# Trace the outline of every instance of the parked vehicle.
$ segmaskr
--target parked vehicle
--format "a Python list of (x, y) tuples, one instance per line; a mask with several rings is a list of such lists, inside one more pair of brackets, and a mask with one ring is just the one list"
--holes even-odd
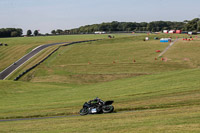
[(105, 102), (97, 97), (98, 98), (93, 99), (95, 100), (91, 100), (89, 101), (84, 103), (83, 106), (83, 107), (80, 111), (80, 115), (95, 114), (106, 113), (110, 113), (114, 111), (114, 106), (111, 104), (115, 101), (105, 101)]

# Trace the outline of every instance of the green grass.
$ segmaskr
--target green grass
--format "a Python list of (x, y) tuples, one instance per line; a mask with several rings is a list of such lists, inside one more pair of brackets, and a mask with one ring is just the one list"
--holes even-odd
[(198, 133), (200, 130), (199, 123), (200, 119), (200, 114), (196, 114), (199, 112), (198, 106), (193, 106), (192, 108), (188, 107), (179, 108), (165, 109), (161, 109), (141, 111), (123, 113), (117, 114), (97, 115), (93, 115), (82, 117), (81, 116), (66, 118), (61, 118), (41, 120), (26, 121), (8, 122), (0, 123), (1, 126), (0, 129), (1, 132), (19, 132), (26, 133), (30, 132), (41, 133), (50, 133), (71, 132), (69, 133), (75, 132), (79, 133), (80, 132), (91, 132), (106, 133), (111, 132), (116, 133), (127, 132), (136, 133), (134, 132), (141, 133), (153, 133), (157, 132), (174, 133), (180, 132), (181, 133)]
[[(70, 116), (79, 112), (84, 102), (92, 99), (97, 96), (104, 100), (114, 100), (115, 111), (121, 113), (69, 117), (61, 118), (38, 120), (31, 120), (7, 122), (0, 122), (0, 132), (68, 132), (114, 132), (118, 133), (123, 132), (139, 132), (143, 133), (150, 132), (178, 132), (182, 133), (191, 132), (200, 132), (200, 112), (199, 108), (200, 102), (200, 84), (199, 79), (200, 71), (199, 67), (200, 61), (198, 57), (199, 45), (199, 39), (190, 42), (186, 42), (181, 40), (174, 44), (163, 56), (168, 61), (155, 60), (159, 53), (154, 52), (158, 49), (163, 50), (167, 47), (169, 43), (163, 44), (157, 40), (153, 40), (154, 36), (163, 37), (169, 37), (170, 35), (150, 35), (150, 41), (142, 41), (146, 35), (138, 36), (122, 36), (112, 39), (108, 39), (95, 42), (79, 44), (63, 47), (38, 67), (23, 77), (20, 81), (16, 82), (9, 80), (0, 81), (0, 119), (24, 118), (54, 116), (60, 116), (65, 115)], [(42, 59), (52, 49), (48, 49), (40, 54)], [(17, 73), (31, 65), (27, 63)], [(34, 63), (41, 59), (35, 58), (30, 62)], [(172, 35), (173, 39), (178, 35)], [(131, 112), (120, 112), (122, 111), (133, 111)], [(135, 63), (132, 62), (135, 58)]]
[[(6, 46), (1, 46), (0, 49), (0, 72), (11, 64), (16, 61), (34, 48), (40, 45), (45, 44), (65, 42), (69, 42), (86, 40), (95, 39), (103, 39), (107, 38), (107, 35), (64, 35), (62, 36), (51, 36), (33, 37), (26, 37), (8, 38), (0, 38), (0, 42), (2, 43), (6, 43), (8, 44), (7, 48)], [(121, 34), (115, 36), (117, 37), (126, 36), (124, 35), (119, 35)]]
[[(199, 39), (195, 39), (195, 40), (190, 42), (181, 40), (178, 42), (172, 47), (170, 49), (165, 55), (171, 62), (183, 62), (188, 64), (189, 66), (194, 67), (199, 67), (200, 65), (199, 51), (200, 43)], [(174, 54), (175, 53), (177, 54)]]
[(9, 131), (18, 132), (85, 132), (88, 128), (88, 132), (92, 132), (92, 129), (101, 132), (126, 132), (130, 131), (145, 132), (149, 131), (150, 132), (162, 132), (166, 131), (170, 132), (189, 132), (194, 131), (198, 132), (200, 129), (198, 125), (200, 121), (199, 117), (200, 113), (199, 109), (200, 101), (200, 85), (198, 77), (200, 73), (200, 69), (188, 70), (164, 73), (120, 80), (109, 82), (86, 85), (77, 85), (49, 83), (32, 83), (8, 81), (1, 81), (0, 84), (1, 97), (0, 118), (18, 118), (50, 116), (63, 115), (78, 114), (78, 112), (84, 102), (98, 96), (105, 100), (115, 100), (114, 104), (116, 112), (121, 111), (132, 110), (137, 112), (90, 116), (54, 119), (39, 120), (15, 122), (1, 122), (0, 131), (11, 132)]
[(199, 105), (200, 97), (200, 92), (199, 88), (200, 84), (198, 78), (200, 73), (199, 68), (195, 70), (180, 71), (174, 72), (170, 72), (162, 74), (151, 75), (131, 78), (109, 82), (93, 84), (89, 85), (76, 85), (49, 83), (28, 83), (24, 82), (2, 81), (0, 82), (1, 90), (1, 97), (0, 118), (14, 118), (23, 117), (46, 116), (56, 115), (71, 114), (76, 114), (82, 106), (83, 102), (98, 96), (106, 100), (113, 99), (115, 102), (115, 107), (116, 111), (123, 110), (134, 110), (159, 108), (180, 107), (184, 105), (189, 106), (191, 103), (195, 105)]
[[(150, 35), (150, 41), (143, 41), (145, 35), (141, 36), (132, 36), (121, 38), (111, 39), (98, 41), (96, 42), (84, 43), (63, 47), (41, 65), (33, 71), (28, 74), (22, 78), (23, 81), (40, 82), (59, 82), (80, 84), (89, 83), (93, 83), (109, 81), (124, 78), (155, 73), (196, 68), (197, 66), (190, 65), (189, 63), (182, 59), (178, 61), (176, 61), (169, 59), (165, 62), (161, 61), (161, 58), (157, 58), (159, 53), (154, 52), (157, 50), (163, 51), (170, 43), (160, 43), (159, 40), (152, 39), (156, 36), (161, 37), (164, 35)], [(192, 53), (195, 48), (197, 52), (198, 50), (199, 44), (193, 44), (193, 49), (188, 49), (188, 54), (191, 54), (194, 59), (199, 57)], [(176, 50), (172, 52), (179, 54), (179, 45), (181, 42), (180, 40), (177, 44)], [(197, 62), (200, 62), (199, 58)], [(132, 62), (135, 60), (137, 62)], [(28, 77), (32, 77), (31, 79)]]
[(61, 45), (56, 46), (58, 45), (55, 46), (52, 46), (45, 49), (40, 52), (33, 57), (20, 67), (16, 70), (12, 74), (7, 77), (8, 80), (12, 80), (16, 78), (17, 76), (25, 71), (31, 67), (38, 63), (46, 57), (47, 57), (47, 55), (51, 53), (53, 51)]

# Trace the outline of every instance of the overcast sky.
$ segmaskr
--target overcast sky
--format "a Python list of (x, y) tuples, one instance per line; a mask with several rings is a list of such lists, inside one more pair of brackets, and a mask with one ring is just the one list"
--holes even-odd
[(22, 28), (25, 34), (28, 29), (32, 30), (39, 29), (41, 33), (50, 33), (54, 29), (68, 29), (77, 28), (84, 25), (115, 21), (124, 22), (147, 22), (163, 20), (166, 21), (179, 21), (190, 20), (194, 18), (200, 17), (200, 0), (0, 0), (0, 28), (9, 28), (7, 27)]

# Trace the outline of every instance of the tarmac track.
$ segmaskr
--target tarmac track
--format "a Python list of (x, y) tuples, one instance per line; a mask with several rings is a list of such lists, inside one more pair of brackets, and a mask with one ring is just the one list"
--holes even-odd
[(19, 67), (22, 65), (38, 53), (44, 49), (50, 46), (58, 45), (61, 44), (65, 44), (69, 42), (64, 42), (62, 43), (55, 43), (43, 45), (39, 46), (34, 49), (29, 53), (24, 56), (14, 63), (12, 64), (1, 72), (0, 75), (0, 80), (4, 80), (5, 79), (11, 74)]
[(176, 42), (180, 39), (177, 39), (175, 40), (169, 44), (169, 45), (158, 57), (162, 56), (163, 54), (167, 52), (170, 47)]
[(0, 122), (5, 122), (14, 121), (18, 121), (31, 120), (35, 120), (48, 119), (59, 118), (72, 117), (77, 117), (81, 115), (69, 115), (67, 116), (55, 116), (47, 117), (43, 117), (29, 118), (25, 118), (11, 119), (0, 119)]

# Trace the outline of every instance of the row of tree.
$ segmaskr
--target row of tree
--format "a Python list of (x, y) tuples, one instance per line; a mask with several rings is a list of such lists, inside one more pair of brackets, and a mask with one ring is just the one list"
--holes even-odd
[(71, 30), (66, 30), (56, 29), (58, 30), (53, 30), (52, 29), (51, 34), (55, 35), (58, 34), (58, 35), (63, 34), (71, 34), (70, 31)]
[(190, 21), (187, 20), (183, 22), (179, 22), (163, 21), (155, 21), (147, 23), (148, 22), (143, 22), (139, 23), (135, 22), (119, 22), (115, 21), (106, 23), (97, 24), (82, 26), (78, 28), (67, 30), (62, 30), (60, 29), (56, 30), (52, 30), (51, 34), (68, 34), (87, 33), (93, 33), (96, 31), (116, 32), (121, 31), (131, 32), (132, 31), (143, 31), (158, 32), (164, 30), (174, 30), (193, 31), (200, 31), (200, 19), (198, 18), (196, 18)]
[[(3, 28), (1, 29), (0, 30), (0, 37), (21, 37), (23, 33), (23, 30), (19, 28)], [(28, 30), (26, 34), (28, 36), (33, 36), (31, 35), (37, 36), (40, 35), (39, 30), (35, 30), (32, 35), (32, 32), (31, 30)]]
[[(143, 22), (139, 23), (135, 22), (119, 22), (115, 21), (106, 23), (97, 24), (82, 26), (78, 28), (67, 30), (60, 30), (62, 29), (53, 30), (52, 29), (51, 34), (56, 35), (68, 34), (93, 33), (96, 31), (116, 32), (127, 31), (125, 32), (139, 31), (143, 31), (158, 32), (164, 30), (175, 30), (192, 31), (196, 31), (194, 32), (200, 31), (200, 19), (198, 18), (196, 18), (190, 21), (186, 20), (184, 22), (180, 22), (162, 21), (155, 21), (147, 23), (148, 22)], [(0, 30), (0, 37), (18, 37), (22, 36), (23, 31), (19, 28), (3, 28), (1, 29)], [(28, 30), (26, 34), (28, 36), (32, 36), (32, 35), (36, 36), (41, 35), (39, 32), (39, 30), (35, 30), (32, 34), (32, 30)], [(45, 34), (48, 35), (50, 34)]]
[(23, 32), (23, 30), (19, 28), (4, 28), (0, 29), (0, 37), (18, 37), (22, 36)]
[[(40, 34), (39, 31), (40, 30), (35, 30), (33, 33), (34, 36), (38, 36)], [(27, 34), (25, 35), (29, 36), (32, 36), (32, 31), (31, 30), (27, 30)]]
[(200, 31), (200, 19), (198, 18), (196, 18), (190, 21), (184, 21), (186, 22), (184, 28), (185, 26), (185, 30), (188, 31), (196, 31), (194, 32)]

